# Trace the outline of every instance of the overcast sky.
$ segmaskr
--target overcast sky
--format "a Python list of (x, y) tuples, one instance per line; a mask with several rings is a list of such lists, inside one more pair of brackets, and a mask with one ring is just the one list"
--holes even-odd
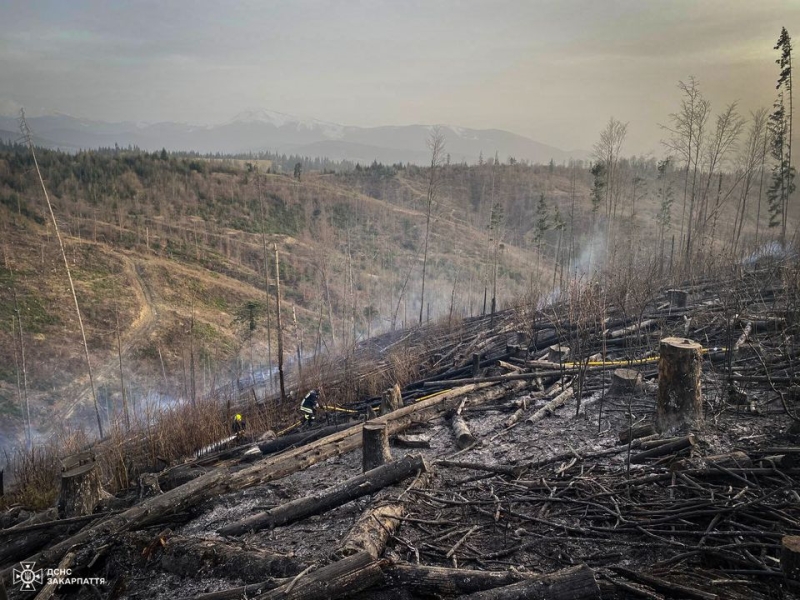
[(630, 123), (625, 153), (661, 152), (659, 127), (678, 106), (677, 82), (694, 74), (716, 110), (737, 99), (744, 111), (773, 103), (777, 73), (775, 44), (782, 25), (800, 31), (800, 0), (681, 0), (377, 1), (144, 1), (140, 2), (3, 0), (0, 4), (0, 113), (13, 113), (22, 105), (31, 114), (56, 111), (99, 120), (177, 121), (204, 124), (223, 122), (245, 109), (262, 108), (349, 125), (363, 126), (442, 123), (467, 127), (506, 129), (564, 149), (590, 149), (610, 115)]

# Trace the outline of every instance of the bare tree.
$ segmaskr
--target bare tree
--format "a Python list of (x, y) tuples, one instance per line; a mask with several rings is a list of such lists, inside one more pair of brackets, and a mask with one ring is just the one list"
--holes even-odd
[(600, 139), (593, 148), (593, 154), (598, 163), (603, 164), (605, 171), (605, 184), (604, 188), (606, 219), (609, 224), (616, 211), (616, 205), (619, 195), (619, 162), (621, 149), (627, 134), (627, 123), (623, 123), (611, 117), (600, 135)]
[(431, 159), (426, 200), (426, 223), (423, 256), (423, 263), (420, 302), (419, 324), (423, 322), (426, 275), (430, 228), (432, 213), (438, 195), (440, 184), (439, 172), (444, 162), (445, 137), (440, 127), (436, 126), (432, 128), (427, 144), (431, 152)]
[(767, 111), (764, 107), (751, 113), (751, 121), (747, 139), (738, 159), (738, 168), (743, 172), (743, 180), (741, 188), (741, 192), (734, 223), (734, 230), (733, 251), (735, 256), (740, 239), (747, 208), (747, 200), (757, 172), (763, 167), (764, 155), (762, 151), (765, 140), (767, 120)]

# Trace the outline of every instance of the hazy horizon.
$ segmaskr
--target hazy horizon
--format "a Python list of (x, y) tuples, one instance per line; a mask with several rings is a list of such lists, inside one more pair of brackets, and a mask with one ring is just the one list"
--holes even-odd
[(244, 110), (257, 108), (346, 125), (365, 127), (437, 123), (479, 129), (504, 129), (565, 150), (590, 149), (610, 116), (629, 123), (625, 154), (661, 153), (659, 123), (666, 123), (679, 104), (678, 81), (695, 75), (716, 111), (736, 100), (742, 113), (773, 104), (777, 74), (773, 47), (783, 24), (789, 28), (800, 16), (800, 3), (727, 1), (651, 3), (630, 0), (609, 2), (411, 2), (305, 2), (264, 4), (255, 2), (215, 3), (142, 2), (116, 6), (101, 2), (23, 2), (12, 0), (0, 8), (0, 114), (24, 108), (31, 114), (57, 112), (100, 121), (175, 121), (201, 125), (225, 122)]

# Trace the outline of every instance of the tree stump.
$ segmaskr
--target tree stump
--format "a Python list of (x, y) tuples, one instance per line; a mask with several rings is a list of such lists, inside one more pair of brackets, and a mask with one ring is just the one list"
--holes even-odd
[(560, 364), (565, 361), (569, 356), (570, 352), (570, 348), (566, 346), (562, 345), (552, 345), (548, 349), (547, 361)]
[(636, 393), (642, 389), (642, 378), (641, 373), (633, 369), (621, 368), (612, 372), (610, 394), (620, 395)]
[(688, 292), (681, 290), (677, 289), (667, 290), (668, 299), (672, 308), (685, 308), (687, 304), (688, 296)]
[(459, 449), (463, 449), (475, 443), (478, 440), (472, 434), (467, 424), (461, 415), (455, 414), (451, 420), (451, 424), (456, 440), (456, 444)]
[(800, 536), (784, 536), (781, 541), (781, 570), (787, 578), (794, 580), (800, 580)]
[(656, 433), (656, 431), (652, 423), (643, 423), (629, 428), (627, 427), (619, 431), (618, 436), (619, 444), (626, 444), (630, 441), (652, 435)]
[(61, 485), (58, 503), (58, 510), (59, 518), (67, 518), (90, 515), (99, 502), (107, 495), (101, 486), (100, 471), (97, 467), (94, 454), (90, 451), (86, 451), (66, 458), (62, 462)]
[(472, 376), (475, 378), (479, 377), (481, 372), (480, 363), (480, 355), (477, 353), (472, 353)]
[(138, 481), (139, 497), (140, 500), (158, 495), (163, 493), (160, 487), (158, 474), (154, 473), (145, 473), (140, 476)]
[(403, 407), (402, 395), (401, 390), (398, 384), (395, 384), (393, 388), (390, 388), (384, 391), (382, 395), (382, 400), (380, 410), (381, 416)]
[(385, 423), (366, 423), (363, 428), (363, 442), (362, 446), (363, 456), (363, 473), (392, 461), (389, 445), (387, 428)]
[(671, 337), (662, 339), (660, 343), (660, 357), (658, 371), (658, 393), (655, 420), (656, 427), (661, 433), (674, 428), (695, 427), (703, 426), (703, 410), (700, 380), (701, 368), (701, 345), (693, 340)]

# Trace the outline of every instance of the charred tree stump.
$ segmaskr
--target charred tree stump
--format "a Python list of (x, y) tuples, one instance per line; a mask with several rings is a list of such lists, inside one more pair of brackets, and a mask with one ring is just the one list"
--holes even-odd
[(456, 414), (452, 416), (450, 421), (456, 440), (456, 444), (459, 449), (463, 449), (477, 442), (477, 438), (473, 436), (467, 424), (461, 415)]
[(660, 357), (658, 371), (658, 391), (655, 422), (658, 430), (664, 432), (673, 428), (694, 427), (702, 426), (703, 416), (702, 396), (700, 381), (701, 365), (700, 344), (688, 339), (671, 337), (662, 339), (660, 345)]
[(570, 348), (566, 346), (562, 345), (553, 345), (548, 348), (548, 352), (546, 360), (549, 362), (559, 364), (563, 363), (569, 356), (570, 352)]
[(147, 473), (140, 475), (138, 482), (139, 499), (141, 500), (162, 494), (163, 493), (160, 487), (158, 474), (152, 473)]
[(106, 495), (102, 487), (99, 470), (93, 452), (83, 452), (67, 458), (62, 461), (61, 485), (58, 503), (58, 510), (59, 518), (67, 518), (90, 515), (98, 504)]
[(683, 290), (676, 289), (672, 289), (667, 291), (668, 299), (672, 308), (685, 308), (687, 304), (688, 296), (688, 292)]
[(619, 444), (626, 444), (630, 441), (637, 439), (647, 437), (656, 434), (655, 426), (651, 423), (643, 423), (633, 427), (620, 430), (619, 435), (618, 433)]
[(582, 565), (562, 570), (554, 573), (532, 578), (508, 585), (460, 596), (457, 600), (577, 600), (600, 599), (600, 590), (594, 576), (594, 572), (588, 566)]
[(787, 578), (794, 580), (800, 580), (800, 536), (784, 536), (781, 541), (781, 570)]
[(340, 484), (276, 507), (220, 529), (222, 535), (237, 535), (294, 522), (313, 515), (321, 514), (357, 498), (367, 495), (422, 472), (428, 472), (428, 467), (422, 456), (408, 456), (387, 464), (347, 480)]
[(379, 414), (384, 415), (403, 407), (402, 393), (399, 385), (395, 384), (392, 388), (385, 390), (382, 395), (382, 401)]
[(392, 458), (389, 446), (388, 432), (386, 423), (366, 423), (363, 428), (362, 455), (363, 473), (391, 462)]
[(479, 377), (481, 372), (480, 363), (480, 355), (477, 353), (472, 353), (472, 376), (475, 378)]
[(612, 371), (611, 384), (609, 393), (615, 395), (621, 395), (637, 393), (642, 390), (642, 378), (641, 373), (633, 369), (622, 368)]

